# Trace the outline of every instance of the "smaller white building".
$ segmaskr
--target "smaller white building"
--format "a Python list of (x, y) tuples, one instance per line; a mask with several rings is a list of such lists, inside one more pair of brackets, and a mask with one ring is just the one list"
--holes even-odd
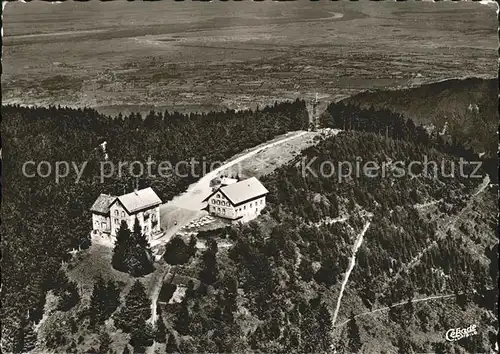
[(91, 207), (93, 231), (96, 233), (107, 233), (115, 237), (120, 227), (122, 221), (126, 222), (130, 230), (133, 230), (136, 217), (143, 232), (149, 240), (153, 234), (160, 233), (160, 218), (159, 207), (162, 202), (152, 188), (147, 188), (139, 190), (117, 197), (105, 194), (101, 194)]
[(257, 217), (266, 205), (266, 196), (269, 192), (257, 178), (253, 177), (248, 179), (226, 185), (222, 185), (203, 201), (208, 203), (208, 210), (210, 214), (232, 220), (239, 220), (245, 222), (249, 221)]
[(225, 186), (239, 182), (238, 181), (238, 179), (234, 178), (226, 177), (222, 177), (221, 180), (220, 184), (221, 186)]

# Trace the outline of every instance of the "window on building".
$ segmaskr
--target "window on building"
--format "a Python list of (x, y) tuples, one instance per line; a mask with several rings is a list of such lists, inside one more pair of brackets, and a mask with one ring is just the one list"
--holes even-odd
[(263, 200), (261, 198), (260, 202), (261, 206), (263, 204)]
[(101, 225), (102, 229), (106, 229), (106, 222), (102, 222)]
[(242, 208), (245, 210), (246, 209), (246, 205)]
[(99, 221), (96, 221), (95, 224), (96, 227), (99, 227)]
[(218, 195), (215, 197), (220, 198), (220, 194), (216, 194)]
[(115, 224), (119, 224), (119, 219), (115, 219)]
[(212, 199), (212, 204), (215, 204), (216, 200), (215, 202), (215, 199)]
[(120, 216), (125, 217), (125, 212), (123, 210), (121, 214), (123, 214)]
[(252, 203), (250, 203), (249, 207), (251, 208), (252, 207)]
[(115, 210), (115, 216), (118, 216), (119, 214), (118, 210)]

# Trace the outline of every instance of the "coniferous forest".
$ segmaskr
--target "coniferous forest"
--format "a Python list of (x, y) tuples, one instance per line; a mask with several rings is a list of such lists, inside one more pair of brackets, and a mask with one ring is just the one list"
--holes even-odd
[[(122, 352), (162, 343), (167, 353), (216, 352), (303, 353), (308, 352), (379, 352), (381, 342), (386, 350), (402, 352), (484, 352), (493, 348), (496, 331), (495, 306), (498, 247), (495, 238), (495, 188), (479, 189), (488, 169), (479, 170), (480, 178), (429, 176), (371, 177), (362, 175), (341, 180), (320, 173), (323, 161), (376, 161), (390, 166), (395, 161), (422, 161), (425, 157), (437, 161), (458, 162), (460, 157), (474, 158), (475, 153), (457, 144), (438, 139), (410, 121), (383, 111), (355, 111), (355, 107), (331, 105), (323, 118), (324, 126), (345, 130), (334, 136), (325, 138), (305, 150), (292, 161), (260, 180), (270, 192), (263, 215), (250, 223), (198, 233), (196, 237), (205, 240), (208, 247), (197, 251), (195, 237), (187, 242), (175, 237), (167, 246), (164, 259), (191, 280), (181, 302), (157, 306), (158, 323), (154, 328), (148, 324), (151, 303), (141, 282), (136, 282), (120, 297), (120, 284), (96, 278), (90, 304), (81, 304), (77, 286), (60, 271), (60, 265), (71, 260), (70, 250), (89, 248), (90, 214), (88, 209), (99, 193), (119, 194), (133, 185), (134, 177), (110, 178), (99, 184), (96, 169), (103, 156), (95, 147), (106, 140), (109, 160), (179, 160), (191, 157), (221, 160), (291, 130), (307, 129), (308, 118), (303, 101), (279, 104), (254, 112), (250, 111), (184, 115), (171, 113), (109, 118), (88, 109), (3, 107), (5, 185), (3, 212), (3, 341), (16, 353), (35, 347), (34, 327), (42, 317), (46, 294), (52, 290), (60, 300), (60, 311), (80, 310), (69, 318), (71, 331), (56, 330), (47, 339), (46, 347), (65, 352), (76, 352), (76, 339), (81, 333), (75, 323), (85, 323), (85, 330), (98, 336), (99, 346), (88, 352), (109, 353), (113, 343), (103, 324), (108, 320), (129, 339)], [(50, 178), (31, 179), (21, 176), (22, 160), (63, 161), (66, 157), (78, 163), (89, 160), (89, 170), (76, 185), (71, 177), (57, 182)], [(131, 251), (142, 238), (123, 229), (113, 266), (138, 277), (149, 270), (131, 266), (130, 259), (144, 256)], [(428, 335), (463, 325), (463, 318), (482, 319), (480, 335), (456, 342), (456, 346)], [(154, 187), (164, 201), (180, 192), (197, 177), (139, 180), (140, 185)], [(366, 225), (366, 232), (338, 314), (336, 308), (342, 282), (351, 257), (353, 245)], [(303, 174), (301, 160), (314, 160), (309, 166), (312, 173)], [(434, 302), (414, 302), (431, 296), (447, 296)], [(220, 239), (231, 243), (232, 247), (218, 247)]]
[[(59, 286), (52, 281), (61, 264), (70, 260), (70, 250), (88, 248), (90, 243), (91, 218), (90, 207), (100, 193), (118, 195), (132, 191), (136, 181), (124, 168), (121, 177), (117, 173), (100, 183), (100, 163), (106, 159), (98, 145), (105, 142), (109, 160), (117, 165), (123, 161), (141, 161), (145, 167), (149, 157), (154, 161), (169, 161), (173, 164), (179, 161), (223, 161), (237, 153), (289, 131), (304, 129), (309, 123), (304, 101), (279, 103), (256, 111), (228, 111), (185, 115), (174, 112), (151, 112), (145, 118), (138, 114), (114, 117), (104, 116), (91, 109), (73, 109), (60, 107), (34, 108), (15, 106), (2, 106), (3, 177), (2, 216), (3, 285), (2, 294), (3, 342), (14, 351), (22, 351), (25, 335), (42, 317), (46, 292)], [(186, 165), (184, 179), (174, 174), (169, 178), (160, 177), (156, 170), (138, 179), (139, 188), (151, 186), (164, 202), (181, 192), (203, 173)], [(52, 166), (52, 176), (31, 178), (23, 176), (23, 163), (47, 161)], [(54, 176), (54, 168), (57, 161), (66, 161), (79, 167), (88, 162), (81, 177), (76, 184), (77, 176), (74, 172), (56, 182)], [(41, 174), (48, 175), (46, 164), (40, 170)], [(36, 173), (36, 167), (26, 173)]]

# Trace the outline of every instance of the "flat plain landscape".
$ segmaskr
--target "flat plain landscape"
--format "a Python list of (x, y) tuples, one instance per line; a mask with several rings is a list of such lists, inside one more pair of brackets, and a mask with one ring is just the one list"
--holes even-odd
[(381, 2), (236, 2), (172, 2), (160, 1), (145, 5), (141, 2), (122, 2), (10, 3), (5, 7), (4, 24), (2, 92), (4, 104), (88, 106), (107, 114), (127, 113), (133, 111), (147, 112), (151, 109), (188, 112), (216, 110), (226, 108), (241, 109), (299, 97), (311, 98), (317, 91), (325, 101), (333, 101), (367, 89), (407, 87), (455, 77), (494, 77), (497, 73), (497, 50), (498, 46), (496, 14), (492, 7), (470, 2), (402, 2), (395, 6)]

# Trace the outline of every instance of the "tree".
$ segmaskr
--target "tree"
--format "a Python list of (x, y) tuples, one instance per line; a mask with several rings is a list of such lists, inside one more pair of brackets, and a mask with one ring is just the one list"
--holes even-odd
[(157, 327), (155, 333), (155, 341), (159, 343), (165, 343), (166, 341), (166, 328), (165, 324), (163, 320), (161, 308), (159, 305), (157, 308), (158, 315), (157, 322)]
[(77, 287), (76, 283), (72, 281), (69, 281), (66, 286), (66, 288), (62, 290), (60, 294), (61, 298), (59, 304), (58, 303), (58, 308), (63, 311), (67, 311), (75, 306), (80, 300), (80, 296)]
[(110, 337), (108, 333), (103, 330), (100, 334), (99, 337), (99, 347), (97, 351), (98, 354), (107, 354), (111, 352), (111, 344), (112, 342)]
[(413, 353), (413, 351), (411, 343), (408, 338), (410, 337), (409, 335), (405, 333), (401, 333), (398, 338), (397, 346), (398, 350), (398, 354), (408, 354)]
[(135, 352), (142, 352), (143, 348), (153, 345), (153, 331), (150, 324), (144, 323), (143, 327), (137, 328), (133, 328), (131, 331), (131, 336), (130, 343), (133, 347)]
[(338, 262), (333, 260), (331, 257), (327, 257), (322, 263), (323, 263), (318, 271), (315, 273), (314, 278), (316, 282), (320, 284), (324, 284), (325, 286), (330, 287), (334, 285), (337, 281), (338, 276), (339, 272)]
[(59, 296), (60, 300), (58, 304), (58, 309), (62, 311), (67, 311), (77, 304), (80, 300), (80, 296), (78, 292), (77, 286), (75, 282), (69, 280), (66, 274), (63, 270), (59, 270), (56, 274), (52, 283), (54, 290), (55, 295)]
[(204, 267), (200, 273), (200, 280), (205, 284), (209, 285), (214, 283), (217, 279), (218, 275), (218, 271), (216, 255), (218, 251), (217, 241), (213, 240), (209, 240), (209, 246), (203, 254), (203, 259)]
[(177, 353), (178, 351), (178, 349), (177, 342), (175, 337), (171, 332), (168, 337), (168, 339), (166, 347), (166, 353), (170, 354)]
[(143, 276), (150, 273), (154, 270), (153, 263), (153, 259), (149, 244), (145, 236), (142, 232), (137, 216), (134, 223), (133, 231), (131, 233), (126, 222), (123, 220), (117, 233), (112, 260), (112, 266), (116, 269), (130, 274), (135, 277)]
[(165, 248), (165, 252), (163, 257), (168, 264), (174, 265), (185, 264), (189, 259), (191, 255), (190, 247), (187, 245), (185, 243), (180, 236), (175, 236), (166, 244)]
[(113, 253), (112, 260), (112, 266), (116, 269), (122, 271), (126, 271), (125, 261), (128, 256), (128, 251), (130, 247), (131, 241), (131, 233), (126, 221), (122, 220), (120, 227), (117, 232)]
[(322, 303), (318, 312), (317, 319), (319, 330), (320, 342), (321, 350), (327, 352), (330, 350), (331, 340), (332, 321), (330, 312), (325, 304), (326, 303)]
[(302, 259), (299, 266), (298, 271), (303, 281), (308, 282), (312, 280), (314, 275), (314, 271), (312, 265), (312, 264), (308, 259), (304, 258), (302, 258)]
[(175, 322), (175, 328), (180, 334), (184, 335), (188, 334), (190, 329), (191, 319), (187, 302), (182, 302), (178, 313)]
[(32, 322), (28, 322), (25, 326), (23, 330), (23, 346), (22, 351), (23, 353), (32, 351), (36, 346), (37, 342), (37, 334), (34, 330)]
[(406, 322), (405, 325), (408, 325), (411, 321), (413, 317), (414, 313), (413, 297), (409, 297), (407, 301), (404, 306), (405, 317), (404, 320)]
[(147, 319), (151, 316), (151, 302), (147, 295), (144, 287), (140, 281), (136, 280), (125, 298), (125, 303), (115, 317), (115, 325), (125, 332), (130, 333), (133, 329), (142, 330), (145, 328)]
[(360, 338), (359, 328), (358, 326), (353, 312), (351, 312), (350, 319), (348, 323), (348, 330), (347, 328), (348, 336), (348, 345), (350, 352), (354, 353), (358, 353), (360, 351), (362, 344)]
[(119, 305), (119, 299), (120, 291), (114, 282), (110, 281), (106, 284), (103, 278), (99, 276), (94, 284), (94, 285), (89, 308), (90, 324), (92, 327), (104, 323), (105, 320), (109, 318)]
[(193, 235), (191, 235), (188, 246), (189, 250), (190, 257), (195, 256), (195, 255), (197, 251), (197, 245), (196, 247), (197, 242), (197, 238)]

